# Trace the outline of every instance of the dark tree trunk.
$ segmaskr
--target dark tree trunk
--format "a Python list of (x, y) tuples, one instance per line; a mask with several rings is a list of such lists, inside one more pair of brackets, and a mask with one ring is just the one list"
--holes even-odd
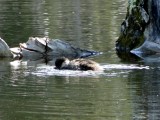
[(117, 41), (116, 42), (116, 46), (117, 54), (118, 54), (120, 58), (124, 59), (128, 58), (127, 54), (128, 56), (131, 52), (132, 53), (137, 56), (142, 57), (143, 57), (144, 54), (151, 54), (155, 53), (160, 52), (160, 0), (129, 0), (129, 3), (125, 20), (123, 22), (121, 25), (121, 30), (120, 35)]

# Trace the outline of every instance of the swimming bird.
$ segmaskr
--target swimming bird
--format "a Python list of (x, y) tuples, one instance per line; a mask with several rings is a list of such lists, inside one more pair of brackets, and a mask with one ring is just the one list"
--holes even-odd
[(96, 71), (101, 71), (104, 69), (96, 62), (91, 60), (79, 58), (79, 59), (68, 60), (70, 59), (63, 57), (60, 58), (56, 59), (55, 64), (56, 68), (59, 69), (63, 69), (76, 70), (80, 70), (85, 71), (89, 70)]

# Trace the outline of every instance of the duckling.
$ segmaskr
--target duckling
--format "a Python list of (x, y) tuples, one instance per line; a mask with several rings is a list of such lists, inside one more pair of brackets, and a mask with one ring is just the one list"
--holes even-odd
[(80, 59), (69, 60), (68, 58), (62, 57), (57, 59), (56, 58), (55, 65), (57, 69), (63, 69), (76, 70), (80, 70), (85, 71), (89, 70), (96, 71), (102, 71), (103, 69), (99, 64), (94, 61), (86, 59), (78, 58)]

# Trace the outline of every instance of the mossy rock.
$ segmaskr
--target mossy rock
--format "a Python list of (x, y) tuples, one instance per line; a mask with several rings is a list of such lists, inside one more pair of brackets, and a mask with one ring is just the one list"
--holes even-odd
[(127, 11), (126, 18), (121, 25), (121, 30), (120, 35), (117, 41), (116, 42), (116, 49), (118, 54), (125, 53), (130, 53), (131, 50), (138, 47), (143, 43), (145, 38), (144, 37), (144, 32), (146, 27), (149, 22), (149, 16), (145, 9), (143, 0), (129, 0), (129, 5)]

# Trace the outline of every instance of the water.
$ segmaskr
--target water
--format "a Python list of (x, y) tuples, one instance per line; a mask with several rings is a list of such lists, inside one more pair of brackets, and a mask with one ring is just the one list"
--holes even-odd
[(79, 47), (91, 50), (95, 50), (103, 52), (105, 54), (89, 58), (100, 63), (105, 70), (104, 72), (76, 71), (71, 71), (67, 70), (63, 71), (55, 70), (51, 63), (45, 64), (43, 60), (33, 61), (13, 61), (10, 59), (0, 59), (0, 120), (7, 120), (73, 120), (122, 120), (139, 119), (143, 120), (148, 119), (159, 119), (160, 105), (160, 84), (159, 80), (160, 76), (160, 67), (159, 62), (155, 61), (125, 62), (121, 61), (117, 56), (115, 52), (115, 42), (118, 37), (121, 23), (125, 17), (127, 4), (127, 0), (99, 0), (101, 1), (93, 0), (19, 0), (0, 0), (0, 35), (11, 47), (16, 46), (21, 42), (26, 42), (29, 36), (37, 36), (41, 37), (46, 36), (61, 39)]

